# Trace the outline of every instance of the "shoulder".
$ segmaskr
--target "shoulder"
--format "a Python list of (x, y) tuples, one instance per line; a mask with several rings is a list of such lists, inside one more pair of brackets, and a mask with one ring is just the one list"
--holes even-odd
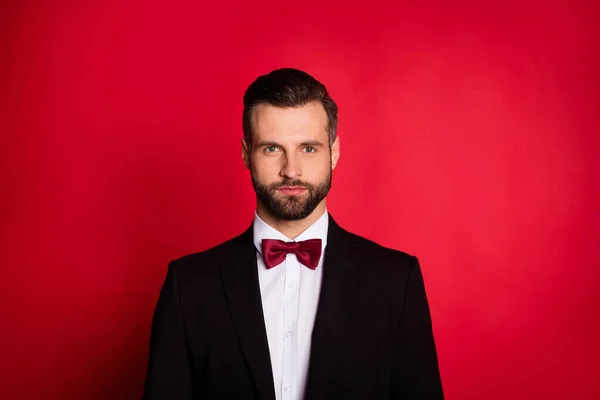
[(248, 230), (238, 236), (203, 251), (185, 255), (171, 261), (168, 268), (181, 279), (191, 278), (198, 275), (202, 275), (206, 276), (217, 272), (219, 265), (231, 258), (231, 256), (249, 240), (248, 235)]
[(420, 275), (420, 265), (417, 257), (404, 251), (384, 246), (374, 241), (343, 229), (339, 225), (334, 229), (338, 230), (336, 236), (345, 244), (341, 246), (347, 254), (341, 255), (342, 259), (348, 263), (356, 266), (357, 272), (362, 273), (365, 279), (374, 281), (381, 287), (391, 285), (403, 285), (408, 281), (409, 277), (415, 274)]
[(408, 267), (417, 261), (417, 257), (404, 251), (384, 246), (372, 240), (351, 232), (344, 229), (340, 229), (343, 231), (344, 241), (348, 243), (349, 247), (355, 249), (355, 253), (363, 259), (374, 261), (379, 261), (378, 265), (382, 264), (386, 265), (391, 264), (396, 266), (401, 265)]
[(341, 257), (352, 265), (355, 272), (360, 278), (364, 287), (372, 293), (377, 293), (377, 297), (390, 300), (391, 304), (396, 304), (403, 295), (411, 280), (415, 279), (419, 280), (421, 275), (419, 263), (417, 257), (406, 252), (397, 249), (386, 247), (374, 241), (353, 233), (345, 231), (344, 240), (348, 245), (348, 254)]

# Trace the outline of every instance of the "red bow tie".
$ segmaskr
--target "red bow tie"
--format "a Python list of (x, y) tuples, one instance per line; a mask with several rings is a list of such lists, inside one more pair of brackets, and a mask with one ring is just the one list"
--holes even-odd
[(262, 252), (265, 264), (267, 269), (272, 268), (282, 263), (285, 259), (288, 253), (292, 253), (296, 255), (299, 262), (313, 270), (317, 268), (321, 254), (322, 248), (322, 239), (310, 239), (298, 242), (285, 242), (281, 240), (271, 239), (262, 239)]

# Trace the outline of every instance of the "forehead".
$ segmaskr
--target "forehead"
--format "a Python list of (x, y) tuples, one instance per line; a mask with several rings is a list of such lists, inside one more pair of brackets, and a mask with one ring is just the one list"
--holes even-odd
[(267, 104), (260, 104), (255, 107), (252, 114), (253, 130), (253, 141), (260, 140), (283, 140), (288, 139), (309, 140), (326, 140), (328, 135), (327, 130), (327, 116), (325, 110), (320, 102), (311, 102), (301, 106), (288, 108), (278, 107)]

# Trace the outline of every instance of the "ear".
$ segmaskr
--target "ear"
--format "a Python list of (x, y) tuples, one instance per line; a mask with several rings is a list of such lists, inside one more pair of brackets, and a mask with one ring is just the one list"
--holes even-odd
[(241, 139), (242, 145), (242, 158), (245, 165), (246, 169), (250, 170), (250, 159), (249, 155), (250, 147), (249, 145), (244, 138)]
[(340, 147), (339, 136), (336, 135), (336, 137), (331, 147), (332, 156), (331, 154), (332, 160), (332, 171), (336, 166), (338, 162), (340, 154)]

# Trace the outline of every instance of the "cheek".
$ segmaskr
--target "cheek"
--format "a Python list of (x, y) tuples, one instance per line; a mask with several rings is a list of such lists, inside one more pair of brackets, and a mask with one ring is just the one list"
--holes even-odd
[(311, 171), (312, 171), (316, 174), (322, 175), (327, 174), (329, 173), (330, 167), (331, 162), (329, 153), (326, 155), (321, 155), (318, 160), (312, 160), (315, 162), (311, 162), (309, 166)]
[(255, 178), (262, 182), (267, 183), (278, 180), (279, 176), (279, 168), (277, 163), (272, 160), (253, 159), (251, 163), (252, 169), (253, 174)]

